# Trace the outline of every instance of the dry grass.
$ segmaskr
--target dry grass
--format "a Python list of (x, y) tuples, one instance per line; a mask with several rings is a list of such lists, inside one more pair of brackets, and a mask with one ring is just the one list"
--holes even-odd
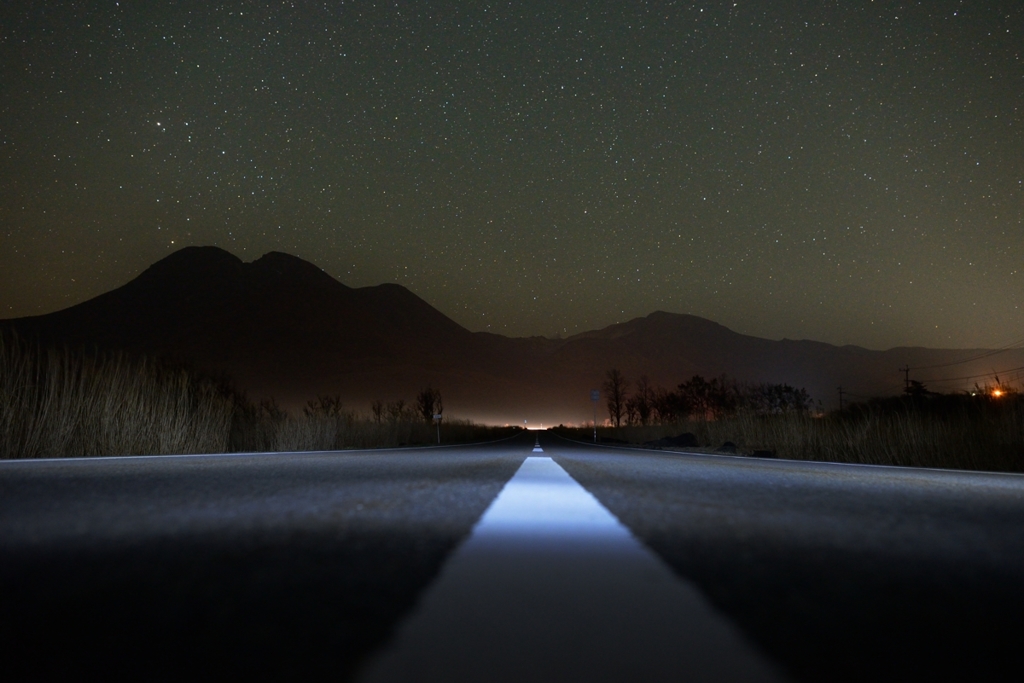
[(0, 458), (18, 458), (216, 452), (227, 449), (234, 404), (213, 382), (198, 380), (187, 372), (120, 355), (95, 355), (73, 354), (65, 350), (40, 350), (14, 338), (0, 336)]
[[(912, 406), (897, 410), (889, 406), (864, 406), (857, 410), (817, 417), (799, 414), (771, 416), (740, 415), (715, 421), (688, 421), (675, 424), (642, 427), (602, 428), (598, 430), (601, 437), (639, 444), (687, 432), (694, 434), (700, 445), (697, 450), (713, 451), (727, 441), (734, 443), (740, 454), (751, 454), (757, 451), (772, 451), (776, 457), (789, 459), (991, 471), (1024, 472), (1024, 403), (1016, 399), (1001, 402), (989, 399), (972, 400), (965, 397), (958, 404), (940, 411)], [(581, 440), (592, 440), (592, 430), (586, 429), (561, 430), (567, 436)]]
[[(257, 448), (241, 448), (237, 450), (254, 450), (288, 452), (293, 451), (319, 451), (368, 448), (380, 448), (436, 444), (438, 440), (437, 428), (420, 420), (383, 421), (378, 423), (352, 412), (345, 412), (338, 416), (314, 415), (287, 416), (279, 421), (269, 435), (269, 440)], [(510, 434), (511, 430), (488, 427), (461, 420), (449, 420), (441, 424), (440, 431), (441, 440), (443, 444), (481, 442)]]
[[(339, 399), (317, 398), (302, 414), (290, 415), (270, 402), (254, 404), (222, 383), (178, 368), (117, 354), (84, 354), (52, 349), (42, 350), (13, 337), (0, 335), (0, 458), (24, 458), (267, 451), (311, 451), (435, 444), (436, 428), (401, 409), (376, 421), (342, 408)], [(997, 399), (986, 397), (948, 397), (923, 403), (878, 403), (820, 417), (798, 414), (767, 416), (744, 414), (714, 421), (697, 420), (668, 425), (598, 429), (601, 436), (638, 444), (685, 432), (695, 434), (702, 450), (712, 450), (729, 440), (741, 454), (770, 450), (779, 458), (996, 471), (1024, 471), (1024, 398), (1016, 395)], [(465, 443), (498, 438), (514, 431), (477, 425), (466, 421), (446, 420), (440, 429), (443, 443)], [(593, 438), (590, 429), (563, 429), (563, 434), (583, 441)]]
[[(436, 427), (405, 414), (377, 422), (341, 408), (340, 400), (329, 405), (329, 410), (313, 409), (293, 417), (269, 401), (254, 405), (222, 382), (203, 377), (184, 369), (120, 354), (87, 354), (37, 347), (15, 337), (0, 335), (0, 458), (8, 459), (272, 451), (302, 451), (389, 447), (437, 443)], [(440, 426), (443, 443), (462, 443), (494, 439), (512, 432), (457, 420), (447, 420)], [(325, 406), (323, 399), (311, 405)]]

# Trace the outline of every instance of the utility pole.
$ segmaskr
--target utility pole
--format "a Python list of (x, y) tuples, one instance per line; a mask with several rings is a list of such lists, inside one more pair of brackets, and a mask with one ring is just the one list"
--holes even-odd
[(897, 369), (905, 374), (905, 393), (910, 394), (910, 384), (909, 375), (910, 369), (909, 365), (905, 365), (905, 366)]
[(842, 412), (844, 408), (844, 390), (842, 386), (838, 386), (839, 402), (839, 411)]
[(595, 445), (598, 442), (597, 431), (596, 415), (597, 409), (597, 405), (600, 398), (600, 394), (599, 390), (591, 390), (591, 400), (593, 404), (593, 415), (594, 419), (593, 426), (593, 437)]

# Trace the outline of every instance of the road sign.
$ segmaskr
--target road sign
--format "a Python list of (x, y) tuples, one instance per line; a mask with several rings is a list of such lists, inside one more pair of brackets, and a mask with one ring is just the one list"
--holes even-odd
[(591, 390), (590, 395), (591, 401), (597, 402), (600, 398), (600, 394), (599, 390)]

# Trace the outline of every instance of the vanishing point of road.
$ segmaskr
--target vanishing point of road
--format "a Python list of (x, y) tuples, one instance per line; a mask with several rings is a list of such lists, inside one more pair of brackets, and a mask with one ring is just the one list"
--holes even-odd
[(0, 462), (0, 668), (6, 680), (106, 676), (156, 680), (550, 681), (1019, 680), (1024, 661), (1024, 476), (796, 462), (592, 446), (534, 432), (486, 445), (395, 450)]

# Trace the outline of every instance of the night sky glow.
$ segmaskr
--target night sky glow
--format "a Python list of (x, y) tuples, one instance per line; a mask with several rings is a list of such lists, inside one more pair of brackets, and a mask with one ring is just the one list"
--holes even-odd
[(77, 2), (6, 0), (0, 8), (0, 318), (55, 311), (121, 285), (158, 259), (186, 245), (218, 245), (249, 261), (275, 249), (310, 260), (352, 287), (398, 281), (468, 328), (514, 335), (567, 335), (661, 310), (702, 315), (743, 333), (866, 345), (997, 346), (1020, 338), (1024, 315), (1024, 4), (1018, 2), (558, 2)]

